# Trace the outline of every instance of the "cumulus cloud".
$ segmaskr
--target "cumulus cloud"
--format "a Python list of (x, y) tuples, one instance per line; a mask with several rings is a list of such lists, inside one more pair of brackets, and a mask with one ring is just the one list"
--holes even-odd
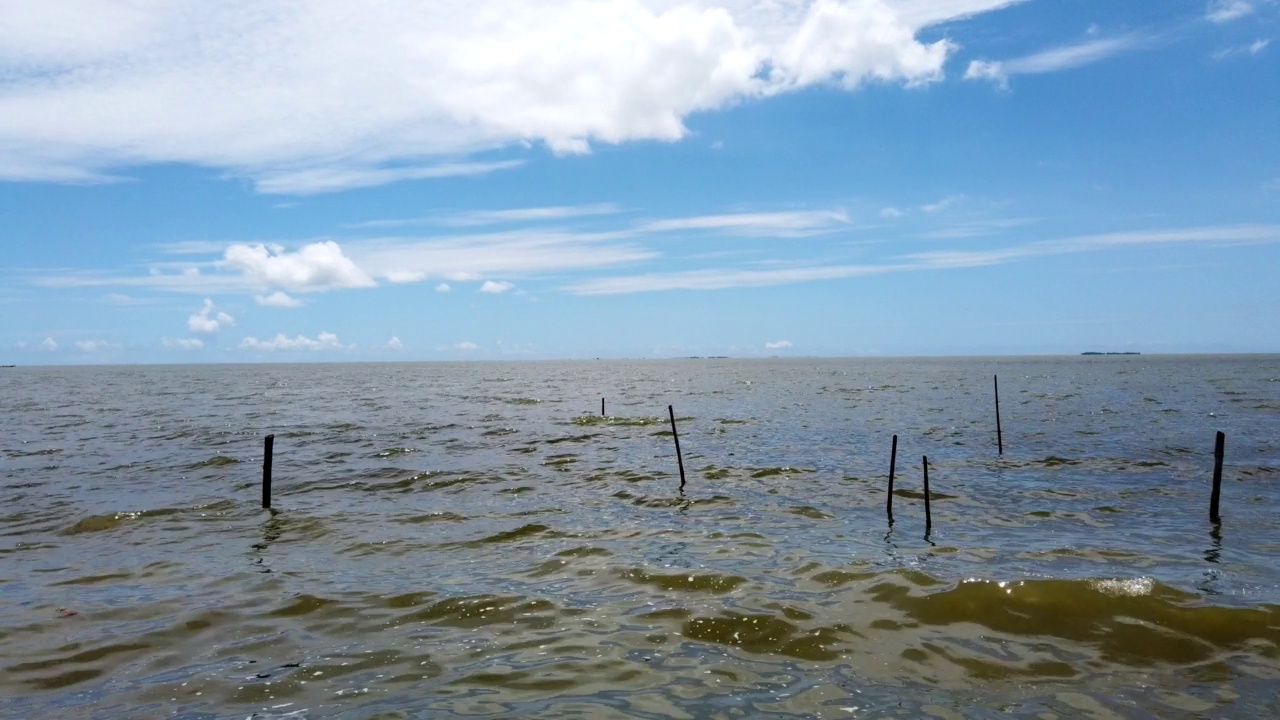
[(291, 308), (301, 307), (305, 304), (301, 301), (281, 291), (276, 291), (268, 295), (256, 295), (254, 299), (258, 305), (270, 307)]
[(392, 336), (386, 344), (386, 348), (390, 350), (399, 350), (403, 349), (404, 345), (402, 341), (396, 336)]
[(501, 294), (512, 290), (515, 286), (511, 283), (503, 281), (485, 281), (480, 288), (478, 292), (493, 294)]
[(767, 342), (765, 345), (766, 349), (774, 350), (791, 348), (793, 345), (791, 341), (787, 340), (781, 340), (776, 342)]
[(324, 241), (305, 245), (299, 251), (290, 253), (278, 246), (270, 248), (263, 245), (234, 244), (225, 250), (222, 266), (241, 271), (247, 277), (261, 285), (296, 290), (324, 290), (338, 288), (352, 288), (371, 287), (377, 284), (347, 256), (336, 241)]
[(476, 350), (480, 347), (473, 342), (467, 341), (463, 341), (452, 345), (443, 347), (442, 350), (449, 350), (461, 352), (471, 352)]
[(1255, 8), (1253, 3), (1248, 0), (1211, 0), (1206, 11), (1207, 20), (1220, 24), (1230, 22), (1246, 16), (1254, 12)]
[(905, 216), (906, 212), (894, 207), (885, 207), (880, 210), (879, 215), (884, 218), (891, 219), (900, 218)]
[(238, 345), (241, 349), (257, 351), (313, 351), (343, 349), (346, 347), (340, 341), (337, 335), (323, 330), (314, 339), (301, 335), (291, 338), (279, 332), (274, 338), (267, 340), (260, 340), (252, 336), (247, 337)]
[(954, 47), (947, 39), (922, 43), (917, 32), (925, 26), (1013, 4), (1013, 0), (587, 0), (388, 0), (360, 8), (345, 0), (241, 0), (140, 3), (129, 0), (87, 0), (74, 4), (8, 0), (0, 30), (0, 179), (103, 182), (134, 166), (173, 162), (217, 168), (254, 181), (261, 192), (313, 193), (410, 179), (491, 172), (517, 166), (519, 159), (476, 159), (475, 154), (536, 141), (559, 153), (586, 153), (594, 143), (681, 139), (689, 114), (824, 83), (852, 89), (870, 80), (915, 85), (938, 80)]
[(204, 348), (204, 341), (197, 338), (163, 338), (161, 341), (162, 346), (169, 349), (192, 350), (198, 350)]
[(446, 293), (451, 291), (451, 286), (446, 283), (439, 283), (435, 288), (436, 292)]
[(188, 328), (192, 333), (212, 335), (227, 327), (235, 326), (234, 319), (228, 314), (217, 309), (211, 299), (205, 298), (202, 308), (188, 318)]

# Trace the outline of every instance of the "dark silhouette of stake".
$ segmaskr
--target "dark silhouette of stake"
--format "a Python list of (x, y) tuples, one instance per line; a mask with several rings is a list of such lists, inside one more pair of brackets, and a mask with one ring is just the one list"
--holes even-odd
[(605, 411), (605, 398), (601, 397), (601, 417), (605, 417), (606, 416)]
[(894, 522), (892, 508), (894, 479), (896, 460), (896, 454), (898, 439), (897, 435), (893, 435), (892, 439), (891, 456), (889, 471), (888, 490), (886, 504), (886, 509), (889, 523), (891, 526)]
[(923, 462), (924, 498), (926, 518), (926, 536), (931, 532), (931, 512), (928, 467), (928, 463), (927, 456), (923, 456)]
[(1216, 435), (1214, 473), (1213, 471), (1212, 490), (1210, 508), (1210, 520), (1215, 523), (1220, 522), (1219, 510), (1220, 492), (1222, 473), (1222, 469), (1225, 453), (1225, 434), (1219, 430)]
[(267, 509), (271, 508), (271, 492), (273, 449), (274, 435), (266, 435), (264, 442), (263, 474), (262, 487), (262, 507)]
[(1003, 452), (1001, 423), (999, 405), (998, 382), (998, 376), (993, 375), (993, 381), (995, 396), (995, 405), (997, 430), (998, 452), (1002, 457)]
[(685, 475), (675, 419), (673, 406), (669, 405), (669, 413), (673, 437), (677, 454), (681, 481), (679, 486), (682, 493), (685, 486)]

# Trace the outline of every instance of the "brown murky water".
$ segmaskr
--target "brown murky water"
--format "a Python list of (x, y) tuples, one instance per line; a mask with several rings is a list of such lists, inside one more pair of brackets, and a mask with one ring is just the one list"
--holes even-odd
[[(468, 716), (630, 718), (845, 717), (1280, 717), (1280, 357), (1138, 357), (1099, 358), (608, 362), (0, 369), (0, 717), (442, 718)], [(1216, 430), (1228, 433), (1221, 527), (1206, 520)], [(275, 510), (258, 507), (262, 436), (275, 433)], [(891, 437), (900, 435), (893, 527), (883, 510)], [(688, 480), (681, 495), (666, 405), (675, 405)], [(991, 374), (999, 372), (1005, 453), (996, 455)], [(933, 530), (925, 537), (920, 455), (929, 455)]]

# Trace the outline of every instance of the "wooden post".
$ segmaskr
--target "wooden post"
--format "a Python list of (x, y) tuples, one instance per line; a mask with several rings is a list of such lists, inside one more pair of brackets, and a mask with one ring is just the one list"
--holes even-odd
[(605, 417), (606, 416), (605, 411), (605, 398), (601, 397), (601, 417)]
[(995, 396), (995, 404), (998, 446), (998, 454), (1002, 456), (1003, 452), (1001, 423), (999, 406), (998, 383), (998, 376), (993, 375), (993, 381)]
[(923, 456), (924, 486), (924, 498), (926, 518), (926, 536), (931, 532), (931, 512), (928, 467), (928, 463), (927, 456)]
[(1225, 453), (1225, 434), (1219, 430), (1216, 435), (1215, 451), (1214, 455), (1215, 459), (1212, 486), (1212, 490), (1210, 506), (1210, 520), (1215, 523), (1220, 522), (1219, 510), (1220, 492), (1222, 473), (1222, 469)]
[(262, 489), (262, 507), (267, 509), (271, 508), (271, 489), (274, 434), (265, 436), (264, 445), (263, 472)]
[(892, 438), (891, 456), (889, 472), (888, 489), (886, 503), (886, 508), (889, 525), (894, 523), (892, 510), (893, 490), (896, 459), (896, 453), (898, 441), (898, 437), (895, 433)]
[(682, 493), (685, 485), (685, 473), (683, 465), (682, 457), (674, 413), (673, 406), (669, 405), (669, 413), (673, 436), (678, 460), (681, 481), (679, 486)]

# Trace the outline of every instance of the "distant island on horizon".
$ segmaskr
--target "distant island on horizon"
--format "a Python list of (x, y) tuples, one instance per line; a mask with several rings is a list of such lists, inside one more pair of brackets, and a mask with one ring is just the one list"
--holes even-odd
[(1109, 352), (1087, 351), (1080, 354), (1084, 356), (1098, 356), (1105, 355), (1109, 356), (1114, 355), (1139, 355), (1142, 353), (1133, 351), (1119, 352)]

